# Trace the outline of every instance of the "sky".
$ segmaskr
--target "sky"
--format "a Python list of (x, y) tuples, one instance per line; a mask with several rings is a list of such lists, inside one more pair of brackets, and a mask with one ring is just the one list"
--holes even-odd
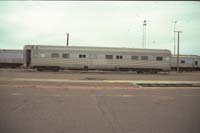
[[(69, 33), (69, 46), (87, 46), (110, 47), (142, 48), (143, 22), (145, 20), (147, 21), (146, 32), (146, 48), (155, 49), (168, 49), (174, 54), (174, 25), (173, 21), (177, 21), (176, 26), (176, 30), (183, 31), (180, 35), (180, 54), (193, 54), (200, 55), (200, 2), (182, 1), (89, 1), (12, 1), (0, 1), (0, 49), (23, 49), (24, 45), (36, 44), (41, 45), (66, 45), (66, 33)], [(176, 35), (176, 46), (177, 44), (177, 33)]]

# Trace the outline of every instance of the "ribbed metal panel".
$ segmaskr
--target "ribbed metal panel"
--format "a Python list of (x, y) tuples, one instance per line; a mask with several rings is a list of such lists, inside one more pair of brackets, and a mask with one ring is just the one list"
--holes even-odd
[[(195, 61), (198, 61), (198, 56), (194, 55), (182, 55), (180, 56), (179, 57), (179, 67), (181, 67), (185, 68), (183, 67), (188, 68), (196, 67), (199, 65), (195, 66)], [(173, 55), (171, 59), (171, 66), (173, 67), (177, 67), (177, 56), (175, 56)], [(185, 61), (185, 63), (181, 63), (181, 61)]]
[[(26, 46), (25, 49), (31, 49), (32, 53), (31, 66), (58, 66), (66, 68), (84, 68), (82, 67), (87, 66), (90, 68), (155, 68), (159, 69), (168, 70), (170, 69), (170, 61), (171, 55), (170, 51), (166, 50), (151, 50), (143, 49), (113, 48), (108, 48), (86, 47), (72, 47), (44, 46), (39, 46), (35, 45), (37, 46)], [(132, 58), (130, 57), (135, 55), (142, 57), (140, 56), (148, 56), (150, 60), (146, 61), (142, 61), (142, 60), (135, 61), (131, 59)], [(70, 54), (70, 58), (66, 59), (67, 58), (62, 58), (62, 53), (66, 53)], [(155, 60), (156, 56), (162, 56), (164, 60), (162, 61), (157, 61)], [(59, 58), (52, 58), (51, 55), (53, 53), (59, 53)], [(109, 54), (113, 55), (113, 59), (105, 59), (105, 55), (109, 55)], [(87, 58), (79, 58), (79, 54), (85, 54)], [(123, 56), (123, 59), (116, 59), (117, 54), (119, 56)], [(165, 60), (165, 58), (169, 58), (169, 60)], [(92, 56), (89, 55), (94, 55)], [(95, 57), (93, 58), (90, 57)]]
[(63, 46), (41, 45), (25, 45), (24, 49), (29, 49), (46, 50), (50, 50), (55, 51), (53, 50), (60, 51), (83, 51), (87, 52), (91, 51), (104, 52), (109, 52), (107, 53), (114, 52), (126, 52), (139, 53), (143, 52), (144, 53), (157, 53), (161, 54), (160, 53), (164, 54), (164, 53), (168, 54), (171, 53), (169, 50), (165, 49), (146, 49), (130, 48), (118, 48), (114, 47), (116, 48), (110, 47), (89, 47), (85, 46), (87, 47), (73, 46), (68, 46), (70, 47)]
[(11, 49), (13, 50), (5, 49), (0, 49), (0, 63), (23, 63), (23, 50), (15, 50)]

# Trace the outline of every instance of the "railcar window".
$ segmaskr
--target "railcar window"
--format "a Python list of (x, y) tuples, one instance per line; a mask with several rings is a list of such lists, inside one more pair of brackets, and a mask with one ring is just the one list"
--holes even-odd
[(46, 54), (42, 53), (41, 52), (40, 57), (44, 58), (46, 56), (44, 55)]
[(198, 61), (195, 61), (195, 65), (198, 65)]
[(166, 57), (165, 59), (166, 61), (170, 61), (170, 57)]
[(113, 59), (113, 55), (106, 55), (105, 58), (108, 59)]
[(67, 53), (63, 53), (62, 57), (65, 58), (69, 58), (70, 56), (71, 55)]
[(141, 56), (141, 60), (148, 60), (148, 56)]
[(131, 59), (134, 60), (139, 60), (139, 57), (137, 56), (132, 56)]
[(184, 64), (185, 64), (185, 60), (181, 60), (181, 63)]
[(79, 54), (79, 58), (86, 58), (86, 55), (84, 54)]
[(59, 58), (59, 53), (52, 53), (51, 57), (54, 58)]
[(119, 55), (118, 56), (117, 54), (116, 59), (123, 59), (123, 56)]
[(156, 57), (157, 62), (158, 61), (162, 61), (163, 59), (163, 57)]
[(89, 57), (91, 59), (97, 59), (97, 55), (95, 54), (90, 54)]

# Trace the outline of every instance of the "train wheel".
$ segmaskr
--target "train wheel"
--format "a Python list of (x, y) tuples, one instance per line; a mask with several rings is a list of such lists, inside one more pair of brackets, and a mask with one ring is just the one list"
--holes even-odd
[(144, 72), (140, 70), (136, 70), (137, 75), (138, 74), (140, 74), (144, 73)]
[(38, 70), (36, 71), (44, 71), (44, 68), (40, 67), (35, 68)]

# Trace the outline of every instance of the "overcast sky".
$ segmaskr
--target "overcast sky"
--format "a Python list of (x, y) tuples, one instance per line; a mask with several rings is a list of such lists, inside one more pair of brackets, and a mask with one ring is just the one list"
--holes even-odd
[(196, 54), (200, 55), (200, 2), (180, 1), (142, 1), (144, 2), (136, 1), (92, 1), (94, 2), (78, 1), (74, 2), (70, 1), (58, 1), (60, 2), (52, 1), (47, 2), (37, 1), (10, 1), (12, 2), (0, 1), (0, 48), (6, 48), (13, 49), (18, 48), (22, 49), (24, 45), (31, 44), (54, 45), (66, 45), (66, 33), (69, 32), (70, 36), (69, 45), (78, 46), (94, 46), (115, 47), (142, 48), (142, 29), (143, 21), (147, 20), (147, 32), (146, 30), (147, 38), (147, 48), (160, 49), (169, 49), (173, 54), (174, 36), (173, 30), (175, 25), (171, 22), (177, 20), (176, 29), (184, 32), (180, 34), (180, 48), (181, 54)]

